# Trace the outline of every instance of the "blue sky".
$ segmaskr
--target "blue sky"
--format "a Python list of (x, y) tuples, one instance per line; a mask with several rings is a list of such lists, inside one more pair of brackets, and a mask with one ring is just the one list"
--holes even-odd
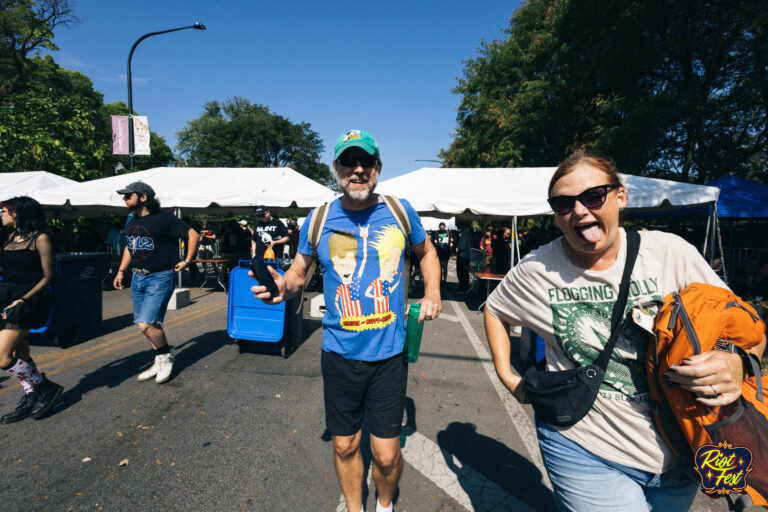
[(439, 151), (449, 145), (456, 123), (456, 109), (461, 98), (451, 92), (463, 70), (463, 61), (476, 55), (481, 40), (500, 39), (519, 1), (397, 1), (359, 2), (168, 0), (72, 0), (73, 11), (83, 22), (56, 30), (54, 41), (60, 49), (53, 56), (65, 68), (76, 69), (88, 75), (107, 103), (127, 99), (125, 78), (128, 53), (133, 42), (145, 33), (200, 23), (206, 25), (207, 31), (187, 30), (148, 38), (137, 47), (132, 60), (134, 110), (149, 117), (150, 128), (175, 146), (177, 132), (201, 114), (204, 103), (240, 95), (296, 122), (307, 122), (320, 134), (326, 150), (322, 160), (330, 165), (334, 141), (345, 130), (356, 128), (371, 132), (380, 145), (384, 165), (382, 180), (425, 166), (440, 165), (415, 159), (436, 159)]

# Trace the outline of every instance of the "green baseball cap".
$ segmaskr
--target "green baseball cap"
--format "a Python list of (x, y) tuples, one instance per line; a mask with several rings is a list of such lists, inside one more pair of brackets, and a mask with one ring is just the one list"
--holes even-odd
[(357, 147), (361, 148), (371, 155), (374, 155), (379, 153), (378, 145), (372, 135), (362, 130), (350, 130), (339, 137), (335, 145), (334, 160), (337, 160), (342, 153), (347, 149), (351, 147)]

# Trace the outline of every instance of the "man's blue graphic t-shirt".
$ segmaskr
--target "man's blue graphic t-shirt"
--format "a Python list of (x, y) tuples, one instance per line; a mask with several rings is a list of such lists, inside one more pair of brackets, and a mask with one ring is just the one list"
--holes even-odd
[[(323, 319), (323, 350), (336, 353), (350, 360), (378, 361), (402, 353), (405, 334), (405, 292), (408, 285), (405, 281), (404, 262), (405, 246), (421, 244), (427, 237), (420, 220), (412, 206), (406, 200), (401, 200), (410, 220), (411, 230), (408, 244), (395, 218), (385, 203), (381, 202), (363, 210), (347, 210), (341, 207), (339, 199), (331, 203), (317, 250), (318, 257), (323, 273), (326, 312)], [(314, 210), (302, 225), (298, 250), (301, 254), (312, 255), (312, 248), (308, 240), (308, 230)]]

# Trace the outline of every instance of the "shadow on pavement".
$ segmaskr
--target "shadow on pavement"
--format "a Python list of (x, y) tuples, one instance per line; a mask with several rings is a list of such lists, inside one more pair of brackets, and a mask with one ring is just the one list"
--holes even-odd
[(472, 501), (473, 510), (486, 510), (487, 506), (479, 493), (483, 491), (482, 481), (456, 465), (451, 454), (459, 460), (462, 466), (468, 466), (488, 480), (493, 482), (506, 492), (515, 496), (537, 510), (557, 510), (552, 492), (542, 482), (542, 475), (538, 468), (527, 459), (496, 440), (478, 433), (474, 424), (470, 423), (452, 422), (446, 429), (437, 434), (437, 442), (443, 452), (447, 465), (457, 474), (459, 482)]
[[(146, 350), (112, 361), (92, 372), (85, 374), (75, 386), (64, 391), (58, 399), (52, 409), (47, 416), (54, 416), (83, 399), (83, 396), (89, 392), (102, 387), (115, 388), (128, 379), (135, 379), (138, 374), (150, 366), (153, 362), (154, 354), (152, 350)], [(168, 382), (172, 382), (176, 376), (186, 368), (215, 352), (228, 343), (229, 339), (224, 331), (219, 330), (203, 334), (178, 345), (171, 345), (175, 356), (173, 375)]]

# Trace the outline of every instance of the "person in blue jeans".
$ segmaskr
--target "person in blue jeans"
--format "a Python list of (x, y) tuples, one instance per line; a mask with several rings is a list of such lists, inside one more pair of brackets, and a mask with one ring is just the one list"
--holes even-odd
[[(373, 458), (373, 477), (377, 493), (376, 512), (391, 512), (396, 489), (403, 469), (403, 461), (399, 442), (404, 408), (408, 367), (402, 356), (405, 334), (405, 297), (408, 284), (405, 278), (405, 249), (408, 244), (419, 259), (425, 287), (424, 297), (421, 301), (419, 321), (435, 319), (441, 312), (439, 260), (414, 208), (406, 200), (401, 202), (410, 224), (410, 233), (406, 235), (390, 209), (374, 191), (382, 166), (378, 145), (371, 135), (361, 130), (351, 130), (340, 137), (335, 145), (333, 167), (343, 197), (331, 202), (316, 250), (322, 270), (326, 312), (323, 318), (323, 335), (321, 367), (323, 377), (326, 426), (333, 439), (335, 469), (349, 512), (361, 512), (364, 468), (361, 447), (363, 417), (367, 416), (370, 429), (370, 445)], [(257, 298), (273, 305), (301, 293), (314, 252), (307, 235), (315, 209), (300, 229), (298, 251), (293, 263), (283, 277), (270, 269), (280, 292), (274, 298), (260, 284), (251, 288)]]
[[(160, 211), (160, 205), (151, 186), (142, 182), (134, 182), (116, 192), (122, 195), (127, 207), (135, 213), (126, 226), (125, 233), (127, 242), (118, 271), (113, 284), (116, 289), (123, 289), (124, 276), (130, 266), (133, 273), (131, 288), (134, 322), (151, 343), (155, 353), (154, 364), (138, 375), (139, 382), (154, 378), (157, 383), (166, 382), (172, 374), (174, 358), (171, 352), (162, 326), (168, 303), (172, 295), (175, 282), (175, 273), (184, 269), (194, 257), (200, 236), (197, 232), (175, 216)], [(180, 238), (188, 239), (186, 260), (178, 260), (178, 242)]]
[[(559, 371), (592, 364), (609, 339), (611, 318), (626, 259), (626, 232), (620, 226), (620, 212), (628, 205), (628, 194), (612, 162), (580, 151), (559, 164), (549, 184), (549, 202), (563, 236), (527, 255), (516, 265), (488, 298), (485, 311), (486, 330), (498, 378), (519, 401), (526, 402), (523, 379), (511, 370), (510, 325), (532, 328), (546, 343), (546, 363), (548, 371)], [(562, 511), (688, 511), (697, 493), (697, 482), (686, 478), (685, 460), (677, 458), (654, 427), (644, 362), (651, 335), (633, 322), (629, 313), (619, 327), (618, 340), (597, 397), (586, 416), (571, 426), (556, 427), (537, 419), (536, 426), (541, 456), (553, 486), (556, 503)], [(658, 231), (642, 231), (625, 312), (637, 304), (661, 299), (695, 281), (726, 287), (694, 247), (675, 235)], [(698, 395), (700, 403), (710, 407), (727, 405), (739, 398), (744, 372), (740, 355), (717, 351), (695, 355), (667, 375), (669, 380)], [(752, 350), (760, 358), (766, 340)]]

